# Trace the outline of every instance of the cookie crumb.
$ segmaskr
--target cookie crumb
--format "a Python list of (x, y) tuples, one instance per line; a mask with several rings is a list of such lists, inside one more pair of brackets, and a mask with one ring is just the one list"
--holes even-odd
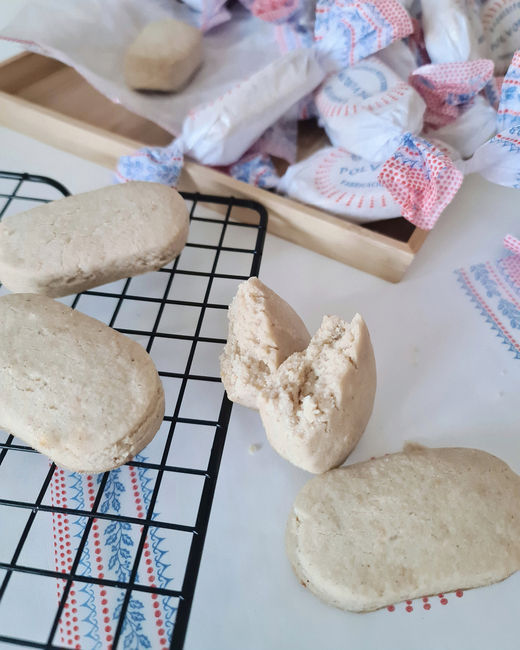
[(257, 443), (253, 444), (251, 444), (248, 449), (250, 455), (251, 454), (252, 455), (256, 453), (261, 449), (261, 445)]

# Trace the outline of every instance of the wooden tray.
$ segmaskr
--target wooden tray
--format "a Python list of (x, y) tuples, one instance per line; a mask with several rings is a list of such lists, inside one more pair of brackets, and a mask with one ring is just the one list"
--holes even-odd
[[(113, 169), (119, 157), (134, 151), (144, 145), (164, 145), (171, 141), (172, 136), (156, 125), (111, 102), (92, 87), (73, 69), (56, 60), (32, 53), (23, 53), (0, 64), (0, 123), (49, 144)], [(393, 282), (400, 281), (428, 234), (415, 228), (402, 218), (376, 222), (364, 226), (356, 225), (312, 207), (241, 182), (215, 170), (186, 160), (178, 189), (254, 199), (263, 204), (269, 212), (269, 232), (329, 257)], [(306, 130), (299, 144), (300, 156), (304, 157), (318, 146), (314, 131)]]

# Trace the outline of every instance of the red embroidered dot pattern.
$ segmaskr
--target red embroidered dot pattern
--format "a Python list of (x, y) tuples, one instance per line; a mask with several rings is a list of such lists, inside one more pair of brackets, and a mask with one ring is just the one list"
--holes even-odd
[[(437, 597), (423, 597), (414, 601), (410, 600), (407, 600), (403, 603), (392, 605), (386, 607), (387, 611), (392, 612), (396, 612), (401, 609), (409, 614), (413, 612), (430, 611), (435, 604), (438, 604), (444, 606), (448, 605), (449, 599), (443, 594), (438, 594)], [(458, 590), (453, 594), (458, 598), (463, 598), (463, 590)]]
[[(120, 593), (98, 585), (93, 585), (94, 600), (98, 603), (90, 616), (95, 616), (93, 622), (100, 635), (102, 646), (110, 650), (117, 621), (113, 617), (116, 604), (114, 596)], [(85, 610), (81, 611), (81, 620), (79, 616), (76, 588), (73, 582), (60, 620), (57, 633), (62, 646), (81, 649), (82, 645), (81, 627), (85, 630)], [(52, 520), (54, 555), (56, 571), (65, 574), (70, 573), (73, 557), (70, 522), (65, 513), (53, 512)], [(92, 576), (101, 579), (113, 577), (105, 567), (106, 555), (104, 528), (105, 522), (94, 518), (86, 547), (90, 557)], [(149, 599), (147, 619), (149, 623), (155, 622), (155, 637), (150, 635), (153, 629), (146, 629), (150, 641), (158, 647), (167, 646), (168, 640), (164, 620), (164, 613), (161, 603), (156, 594), (151, 594), (144, 599)], [(68, 504), (67, 496), (68, 492), (67, 480), (74, 476), (57, 467), (50, 485), (52, 506), (58, 508), (67, 508)], [(135, 467), (130, 467), (127, 487), (128, 495), (135, 508), (137, 518), (143, 519), (146, 515), (139, 476)], [(157, 587), (155, 561), (149, 540), (145, 539), (139, 575), (151, 587)], [(85, 506), (88, 510), (93, 507), (97, 491), (97, 486), (93, 475), (81, 476), (81, 490), (85, 499)], [(63, 593), (65, 581), (57, 581), (57, 599), (59, 603)]]
[(479, 59), (479, 60), (450, 63), (430, 64), (420, 67), (410, 75), (410, 83), (423, 98), (426, 104), (426, 111), (424, 117), (425, 125), (437, 128), (445, 125), (453, 121), (462, 113), (472, 100), (475, 95), (492, 79), (494, 66), (492, 61), (488, 59)]
[(442, 212), (455, 195), (463, 181), (463, 175), (454, 165), (450, 158), (437, 147), (421, 138), (408, 135), (392, 157), (382, 167), (378, 178), (381, 184), (386, 187), (402, 209), (402, 216), (421, 229), (431, 230)]

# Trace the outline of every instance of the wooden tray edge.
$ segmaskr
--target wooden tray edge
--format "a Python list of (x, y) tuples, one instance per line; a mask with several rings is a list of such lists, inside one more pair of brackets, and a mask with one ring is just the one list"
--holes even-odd
[[(405, 243), (325, 213), (317, 209), (239, 181), (215, 170), (186, 160), (178, 189), (230, 195), (256, 200), (264, 205), (269, 212), (269, 232), (319, 253), (392, 282), (400, 281), (428, 233), (416, 229), (409, 241)], [(0, 123), (46, 143), (114, 170), (118, 158), (136, 150), (142, 143), (85, 123), (6, 92), (0, 91)], [(0, 64), (2, 68), (22, 62), (26, 66), (29, 58), (39, 56), (31, 53), (25, 53), (8, 59)]]

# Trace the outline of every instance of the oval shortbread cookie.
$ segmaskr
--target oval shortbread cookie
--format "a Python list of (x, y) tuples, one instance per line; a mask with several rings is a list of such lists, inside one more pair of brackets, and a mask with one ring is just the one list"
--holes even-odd
[(321, 473), (341, 464), (356, 445), (365, 429), (372, 412), (376, 388), (376, 365), (369, 332), (361, 316), (357, 313), (350, 324), (335, 316), (325, 316), (320, 327), (304, 351), (292, 354), (273, 375), (270, 383), (262, 393), (258, 401), (259, 410), (269, 442), (280, 455), (299, 467), (313, 473)]
[(159, 428), (164, 414), (164, 392), (152, 359), (140, 345), (98, 321), (46, 297), (33, 294), (11, 294), (0, 299), (0, 426), (46, 455), (61, 467), (80, 472), (99, 472), (115, 468), (131, 458), (148, 444)]
[(144, 182), (128, 182), (69, 197), (4, 218), (0, 225), (0, 281), (13, 292), (40, 293), (55, 297), (76, 293), (116, 280), (158, 269), (176, 257), (184, 247), (188, 235), (189, 217), (185, 202), (176, 191), (164, 185)]
[(262, 390), (266, 388), (272, 374), (287, 357), (294, 352), (304, 349), (310, 340), (310, 336), (303, 322), (293, 309), (281, 298), (254, 276), (240, 285), (228, 311), (229, 329), (227, 342), (220, 360), (221, 374), (222, 380), (230, 400), (254, 409), (258, 408), (257, 401)]
[(193, 75), (202, 63), (203, 53), (201, 32), (193, 26), (174, 19), (163, 19), (146, 25), (129, 47), (125, 55), (124, 68), (125, 81), (131, 88), (139, 90), (175, 91), (182, 87)]
[(465, 588), (477, 587), (502, 580), (520, 568), (520, 477), (498, 458), (479, 450), (459, 448), (430, 449), (409, 445), (403, 452), (334, 470), (309, 481), (297, 496), (287, 525), (286, 546), (290, 561), (300, 581), (322, 600), (340, 608), (359, 612), (374, 610), (403, 600)]

